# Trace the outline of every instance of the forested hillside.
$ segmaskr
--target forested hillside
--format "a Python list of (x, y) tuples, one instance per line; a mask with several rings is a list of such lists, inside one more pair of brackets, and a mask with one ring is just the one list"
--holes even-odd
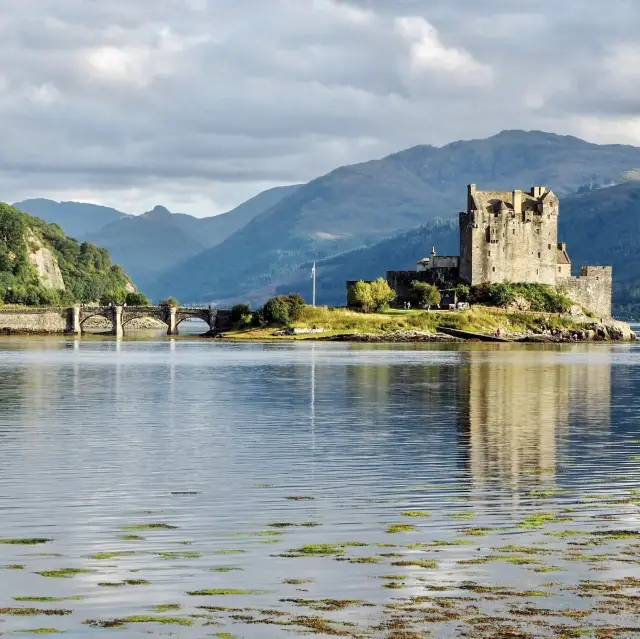
[[(0, 301), (7, 303), (35, 305), (66, 304), (77, 302), (89, 302), (110, 299), (116, 301), (125, 299), (127, 292), (131, 287), (128, 276), (122, 267), (111, 263), (109, 252), (90, 243), (81, 243), (68, 237), (57, 225), (48, 223), (26, 214), (7, 204), (0, 203)], [(43, 255), (49, 260), (50, 276), (46, 277), (39, 273), (35, 264), (37, 257)]]

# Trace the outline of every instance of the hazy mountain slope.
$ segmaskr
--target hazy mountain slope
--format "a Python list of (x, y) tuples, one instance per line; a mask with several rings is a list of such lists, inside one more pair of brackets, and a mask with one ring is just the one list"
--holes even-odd
[[(385, 275), (387, 270), (414, 270), (418, 260), (430, 255), (432, 247), (436, 247), (438, 255), (458, 255), (459, 249), (458, 220), (435, 220), (425, 225), (385, 240), (372, 246), (351, 251), (317, 263), (316, 286), (317, 303), (321, 305), (344, 305), (346, 301), (346, 291), (345, 284), (347, 280), (372, 280)], [(289, 280), (279, 285), (275, 292), (279, 294), (298, 292), (308, 300), (312, 297), (311, 263), (305, 263)]]
[(148, 285), (157, 274), (168, 269), (185, 258), (199, 253), (206, 247), (176, 225), (175, 220), (178, 216), (172, 214), (162, 207), (155, 207), (154, 211), (138, 216), (130, 216), (116, 221), (86, 236), (87, 240), (104, 246), (111, 254), (115, 261), (124, 265), (127, 270), (142, 289), (146, 291)]
[(465, 207), (467, 183), (474, 182), (482, 189), (501, 188), (528, 188), (534, 184), (545, 184), (562, 196), (586, 184), (608, 182), (616, 175), (640, 165), (640, 148), (626, 146), (591, 144), (573, 137), (538, 132), (506, 131), (488, 139), (456, 142), (443, 147), (418, 146), (380, 160), (340, 168), (303, 186), (257, 217), (225, 241), (163, 274), (151, 288), (157, 296), (174, 292), (184, 299), (206, 301), (255, 296), (256, 292), (286, 281), (301, 263), (314, 259), (321, 259), (371, 244), (439, 217), (453, 216)]
[(97, 205), (70, 201), (66, 202), (58, 202), (46, 199), (29, 199), (12, 205), (20, 210), (49, 222), (57, 224), (64, 230), (67, 235), (78, 238), (83, 237), (86, 233), (91, 233), (115, 221), (128, 217), (127, 215), (115, 209)]

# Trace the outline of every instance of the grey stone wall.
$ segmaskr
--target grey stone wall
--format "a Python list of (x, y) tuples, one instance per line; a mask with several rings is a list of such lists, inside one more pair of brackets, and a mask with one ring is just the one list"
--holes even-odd
[(541, 212), (525, 211), (517, 214), (512, 211), (489, 212), (475, 211), (460, 214), (460, 277), (469, 284), (473, 285), (507, 281), (541, 283), (554, 286), (556, 282), (557, 262), (557, 213), (548, 210), (546, 204)]
[(558, 282), (559, 288), (565, 292), (569, 298), (587, 310), (600, 317), (607, 318), (611, 317), (612, 311), (612, 266), (583, 266), (579, 277), (571, 277)]
[(396, 293), (397, 297), (394, 303), (396, 305), (401, 304), (406, 301), (412, 301), (414, 297), (410, 284), (414, 281), (426, 282), (435, 285), (443, 294), (443, 304), (444, 302), (444, 290), (455, 286), (459, 278), (459, 270), (456, 266), (448, 268), (433, 268), (422, 271), (388, 271), (386, 277), (388, 284)]
[(37, 333), (41, 334), (54, 333), (64, 333), (70, 329), (70, 309), (64, 308), (35, 308), (31, 309), (0, 309), (0, 333)]

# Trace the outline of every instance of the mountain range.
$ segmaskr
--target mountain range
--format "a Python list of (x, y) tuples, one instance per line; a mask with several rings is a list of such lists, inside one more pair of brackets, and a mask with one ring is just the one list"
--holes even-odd
[[(640, 263), (635, 267), (638, 241), (636, 196), (640, 193), (640, 148), (622, 145), (598, 145), (573, 137), (535, 131), (505, 131), (486, 139), (454, 142), (440, 148), (422, 144), (378, 160), (339, 168), (304, 185), (270, 190), (224, 215), (200, 219), (170, 213), (161, 206), (139, 217), (125, 216), (110, 208), (90, 213), (83, 236), (110, 250), (115, 260), (124, 264), (140, 287), (156, 299), (171, 293), (186, 301), (226, 304), (236, 301), (260, 302), (273, 293), (296, 290), (309, 294), (311, 261), (318, 261), (318, 301), (322, 303), (344, 303), (344, 280), (382, 276), (387, 269), (410, 268), (436, 244), (439, 254), (457, 253), (457, 212), (465, 208), (467, 183), (477, 183), (480, 189), (529, 188), (533, 184), (547, 185), (561, 197), (561, 237), (568, 242), (574, 264), (614, 263), (618, 288), (633, 285), (634, 278), (640, 275)], [(15, 204), (20, 208), (54, 222), (47, 210), (33, 211), (32, 201)], [(67, 215), (77, 218), (83, 215), (77, 205)], [(78, 224), (77, 219), (65, 222), (58, 209), (59, 224)], [(107, 222), (99, 228), (94, 219), (102, 215)]]

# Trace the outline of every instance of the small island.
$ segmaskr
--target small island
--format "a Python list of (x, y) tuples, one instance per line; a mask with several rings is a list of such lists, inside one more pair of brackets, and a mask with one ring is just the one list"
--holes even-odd
[(633, 341), (636, 337), (628, 324), (612, 318), (612, 266), (582, 266), (578, 276), (573, 276), (567, 244), (558, 241), (559, 198), (544, 186), (535, 186), (529, 191), (481, 191), (473, 184), (468, 186), (466, 212), (460, 213), (460, 256), (439, 256), (433, 247), (430, 257), (422, 259), (413, 271), (388, 271), (384, 280), (347, 282), (347, 307), (342, 309), (306, 307), (299, 296), (282, 296), (272, 299), (256, 314), (241, 304), (231, 312), (235, 328), (224, 336), (235, 339), (311, 339), (365, 341), (445, 341), (468, 340), (546, 342), (605, 341)]

